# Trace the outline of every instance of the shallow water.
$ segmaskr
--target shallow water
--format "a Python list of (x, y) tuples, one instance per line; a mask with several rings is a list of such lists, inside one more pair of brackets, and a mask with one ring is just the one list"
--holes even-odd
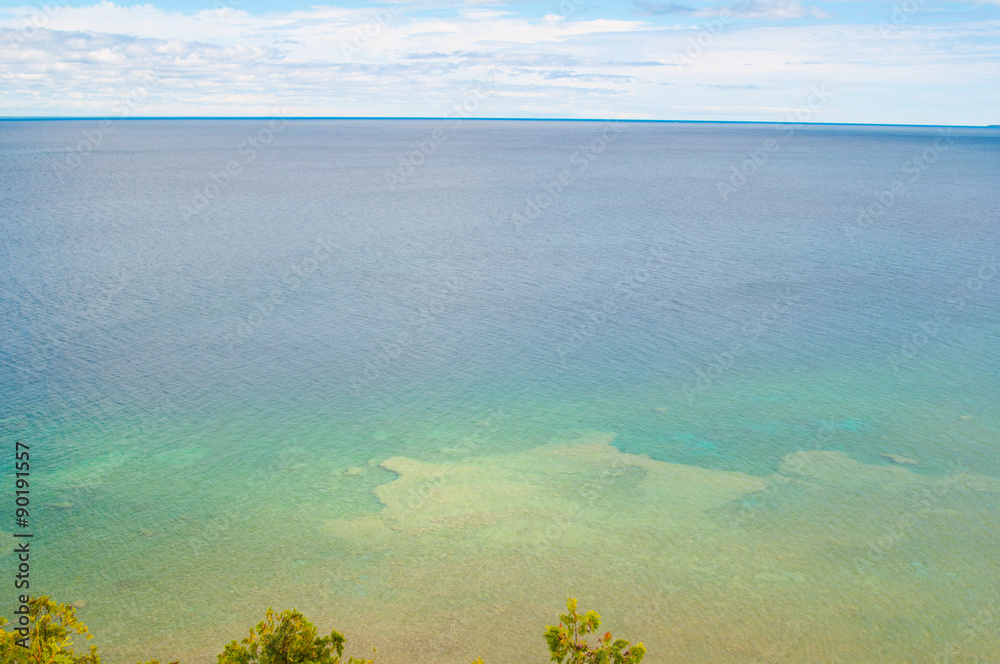
[[(970, 662), (999, 659), (1000, 429), (1000, 236), (997, 217), (1000, 131), (968, 129), (683, 124), (370, 121), (117, 121), (95, 152), (67, 153), (96, 122), (0, 122), (3, 412), (3, 438), (32, 444), (36, 587), (63, 601), (87, 601), (80, 613), (111, 664), (154, 658), (206, 663), (271, 607), (298, 607), (323, 627), (343, 630), (355, 655), (379, 647), (379, 662), (547, 661), (541, 633), (571, 595), (600, 612), (613, 633), (647, 642), (650, 662)], [(438, 127), (444, 136), (412, 171), (398, 167)]]

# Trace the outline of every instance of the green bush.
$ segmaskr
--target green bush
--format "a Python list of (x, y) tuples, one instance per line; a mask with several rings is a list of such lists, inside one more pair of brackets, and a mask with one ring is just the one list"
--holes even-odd
[[(264, 619), (240, 642), (232, 641), (218, 657), (218, 664), (374, 664), (375, 660), (350, 658), (342, 661), (345, 637), (334, 629), (329, 636), (318, 637), (317, 628), (296, 610), (287, 610), (279, 614), (268, 608)], [(92, 644), (87, 654), (77, 655), (72, 649), (74, 633), (92, 639), (88, 629), (75, 617), (76, 607), (56, 603), (48, 597), (27, 599), (26, 621), (13, 631), (0, 630), (0, 664), (100, 664), (100, 658)], [(639, 664), (647, 651), (642, 643), (634, 645), (623, 639), (613, 640), (609, 631), (592, 646), (587, 643), (588, 635), (595, 633), (601, 622), (598, 614), (591, 610), (582, 616), (577, 613), (577, 600), (572, 598), (567, 601), (567, 613), (560, 615), (560, 625), (546, 627), (545, 637), (551, 654), (551, 660), (560, 664)], [(0, 628), (8, 622), (0, 616)], [(482, 658), (472, 664), (484, 664)], [(156, 659), (146, 664), (160, 664)]]
[[(234, 641), (227, 645), (223, 653), (218, 656), (218, 664), (341, 664), (344, 647), (345, 637), (334, 629), (327, 637), (317, 637), (317, 628), (296, 610), (287, 610), (276, 616), (269, 607), (264, 621), (260, 622), (256, 628), (251, 628), (249, 636), (238, 643)], [(350, 658), (346, 664), (373, 664), (374, 660)]]
[[(76, 607), (66, 604), (58, 604), (46, 596), (35, 598), (27, 598), (26, 624), (19, 622), (19, 627), (14, 631), (0, 630), (0, 664), (101, 664), (95, 646), (91, 645), (87, 654), (78, 655), (72, 650), (73, 634), (84, 635), (88, 640), (93, 638), (88, 629), (75, 616)], [(0, 616), (0, 627), (6, 624), (6, 620)], [(21, 644), (30, 646), (25, 648)]]
[(577, 613), (577, 598), (570, 598), (567, 602), (567, 613), (560, 615), (561, 623), (557, 626), (547, 626), (545, 636), (551, 655), (551, 660), (560, 664), (639, 664), (647, 652), (642, 642), (634, 645), (623, 639), (612, 640), (612, 634), (608, 632), (598, 638), (595, 646), (591, 647), (587, 642), (587, 636), (596, 632), (601, 623), (600, 617), (595, 611), (589, 611), (582, 616)]

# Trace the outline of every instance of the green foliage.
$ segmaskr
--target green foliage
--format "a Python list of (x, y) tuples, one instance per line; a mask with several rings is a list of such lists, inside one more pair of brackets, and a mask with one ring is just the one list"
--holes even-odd
[[(88, 654), (78, 655), (72, 650), (73, 634), (83, 635), (88, 639), (93, 638), (88, 629), (76, 618), (75, 607), (67, 604), (58, 604), (47, 596), (28, 598), (27, 637), (15, 631), (0, 630), (0, 664), (101, 664), (95, 646), (91, 645)], [(0, 617), (0, 627), (6, 624), (6, 620)], [(29, 645), (27, 649), (17, 643)]]
[[(239, 643), (232, 641), (218, 657), (218, 664), (342, 664), (345, 637), (334, 629), (327, 637), (317, 637), (317, 628), (296, 610), (287, 610), (277, 615), (269, 608), (263, 621), (250, 630), (250, 634)], [(372, 664), (376, 660), (356, 659), (351, 656), (345, 664)]]
[(551, 655), (551, 660), (560, 664), (639, 664), (647, 652), (642, 642), (634, 645), (623, 639), (612, 640), (611, 632), (605, 633), (603, 637), (599, 637), (595, 646), (591, 647), (587, 642), (588, 635), (596, 632), (601, 623), (600, 617), (595, 611), (589, 611), (581, 616), (577, 611), (577, 598), (570, 598), (567, 602), (567, 614), (560, 614), (560, 626), (547, 626), (545, 636)]
[[(218, 664), (374, 664), (375, 660), (350, 658), (342, 660), (345, 637), (334, 629), (329, 636), (319, 637), (315, 626), (296, 610), (287, 610), (278, 615), (268, 608), (265, 618), (240, 642), (232, 641), (218, 657)], [(76, 618), (76, 607), (56, 603), (46, 596), (28, 599), (27, 624), (21, 628), (27, 630), (27, 637), (17, 631), (0, 630), (0, 664), (101, 664), (95, 647), (91, 645), (88, 654), (78, 655), (72, 650), (74, 634), (93, 638), (88, 629)], [(600, 616), (592, 610), (580, 615), (577, 611), (577, 600), (573, 597), (567, 601), (567, 614), (561, 614), (559, 627), (548, 626), (544, 635), (549, 647), (552, 661), (562, 664), (640, 664), (647, 651), (641, 642), (634, 645), (623, 639), (613, 640), (609, 631), (592, 646), (587, 643), (588, 635), (595, 634), (601, 623)], [(8, 622), (0, 616), (0, 628)], [(145, 664), (161, 664), (155, 659)], [(480, 658), (472, 664), (484, 664)]]

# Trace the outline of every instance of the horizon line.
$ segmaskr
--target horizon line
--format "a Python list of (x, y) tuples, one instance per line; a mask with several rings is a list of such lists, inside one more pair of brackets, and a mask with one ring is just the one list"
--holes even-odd
[(616, 122), (677, 124), (684, 123), (707, 124), (761, 124), (784, 125), (849, 126), (916, 127), (1000, 128), (1000, 124), (981, 125), (913, 124), (891, 123), (836, 122), (802, 122), (751, 120), (681, 120), (659, 119), (617, 118), (529, 118), (507, 117), (463, 118), (436, 116), (292, 116), (269, 115), (265, 116), (141, 116), (131, 117), (109, 116), (0, 116), (0, 121), (6, 122), (19, 121), (74, 121), (97, 120), (129, 120), (133, 121), (150, 120), (270, 120), (279, 118), (287, 120), (454, 120), (528, 122)]

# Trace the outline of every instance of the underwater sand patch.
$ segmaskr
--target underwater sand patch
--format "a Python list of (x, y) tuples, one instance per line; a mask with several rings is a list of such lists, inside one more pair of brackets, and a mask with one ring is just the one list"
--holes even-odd
[[(459, 651), (437, 652), (425, 647), (441, 632), (463, 645), (462, 660), (482, 655), (490, 662), (546, 660), (539, 634), (568, 595), (599, 611), (616, 634), (647, 642), (652, 662), (833, 662), (922, 661), (960, 636), (960, 626), (1000, 582), (995, 552), (1000, 546), (996, 529), (984, 528), (1000, 515), (1000, 481), (966, 472), (931, 478), (899, 464), (868, 466), (838, 452), (816, 451), (788, 455), (773, 475), (762, 477), (657, 461), (616, 450), (611, 434), (593, 434), (572, 445), (551, 445), (503, 456), (467, 458), (453, 463), (428, 463), (404, 457), (389, 458), (380, 465), (399, 477), (374, 489), (382, 511), (361, 518), (328, 520), (325, 530), (353, 549), (391, 552), (389, 563), (373, 572), (383, 595), (360, 600), (366, 621), (340, 623), (366, 641), (379, 641), (376, 626), (394, 627), (399, 639), (380, 649), (380, 662), (455, 662)], [(971, 658), (997, 652), (1000, 638), (991, 632), (963, 646)], [(490, 624), (494, 635), (482, 633), (482, 624)]]
[(546, 446), (505, 456), (473, 457), (454, 463), (427, 463), (404, 457), (394, 457), (381, 462), (381, 467), (398, 475), (398, 479), (375, 488), (375, 495), (383, 508), (378, 514), (357, 519), (331, 521), (328, 525), (333, 532), (387, 529), (409, 532), (429, 532), (454, 528), (490, 528), (512, 520), (564, 521), (568, 518), (583, 519), (584, 512), (609, 508), (620, 511), (623, 497), (634, 504), (631, 513), (652, 501), (671, 512), (672, 522), (693, 519), (744, 494), (765, 488), (766, 480), (737, 473), (655, 461), (643, 456), (623, 453), (612, 446), (613, 434), (596, 434), (572, 446)]

